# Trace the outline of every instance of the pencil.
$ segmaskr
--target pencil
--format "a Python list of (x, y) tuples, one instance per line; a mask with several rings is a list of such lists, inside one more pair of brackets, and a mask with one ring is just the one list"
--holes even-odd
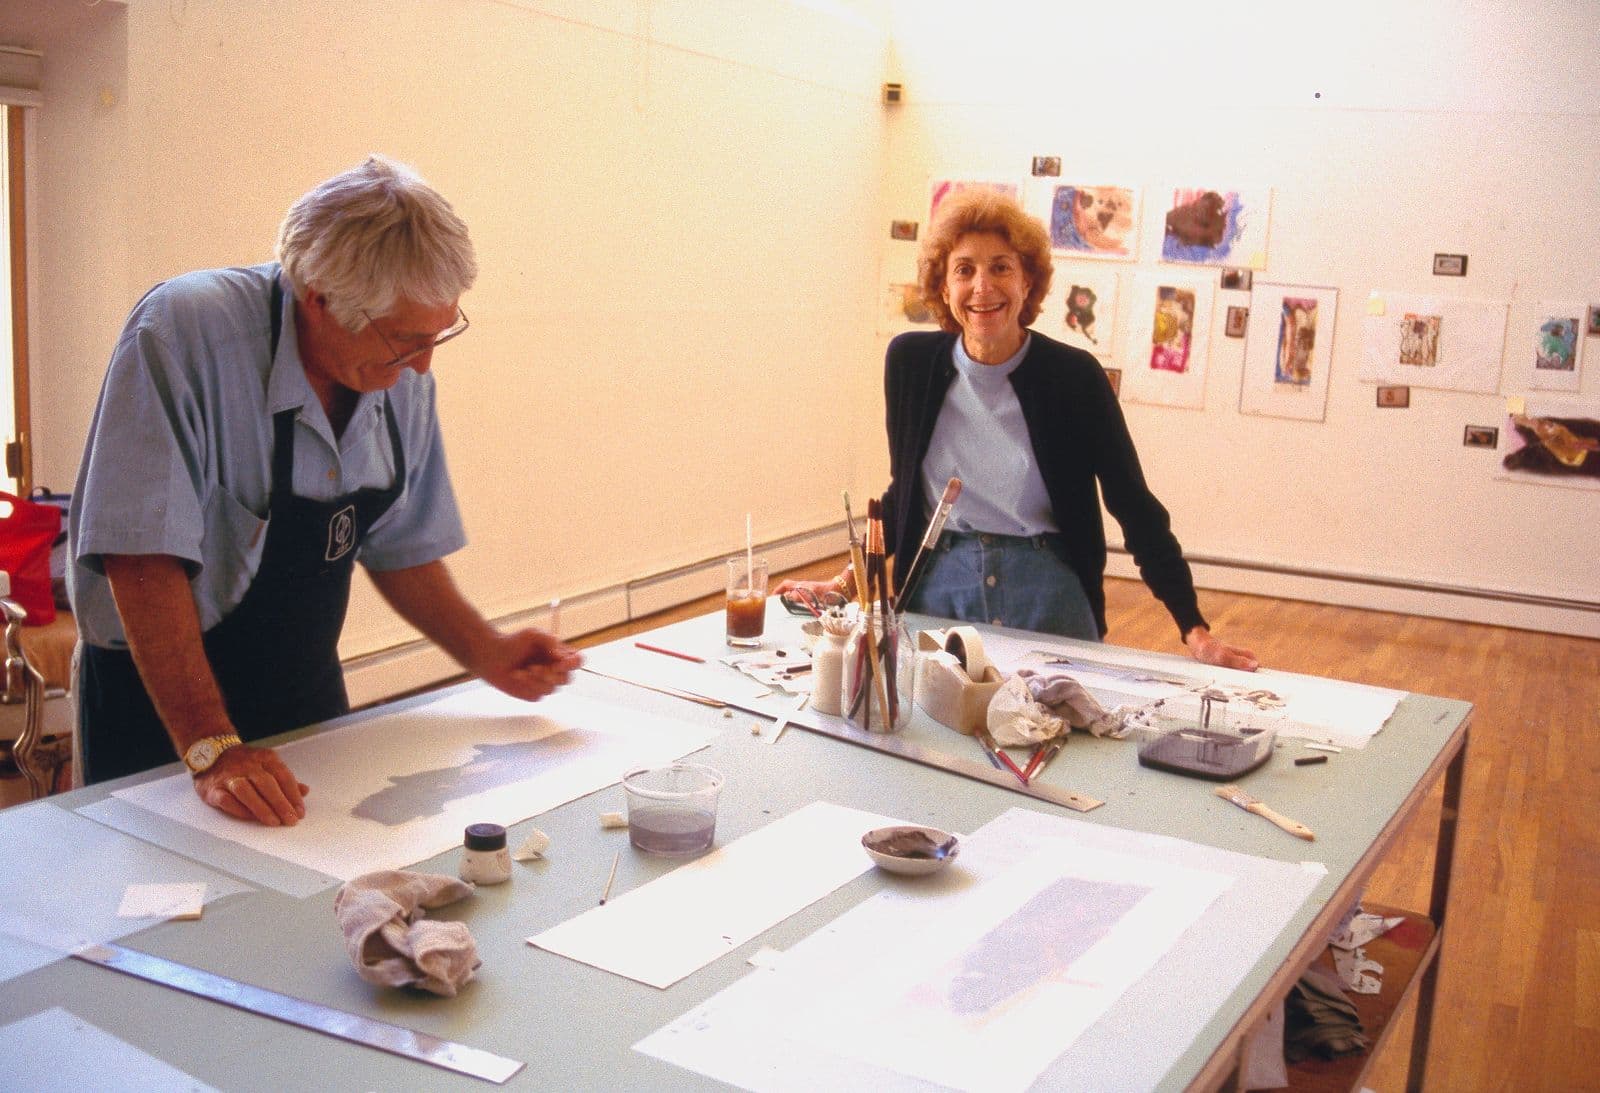
[(560, 635), (560, 613), (561, 601), (559, 595), (550, 601), (549, 612), (548, 632), (553, 636), (559, 639)]
[(619, 850), (614, 858), (601, 898), (600, 896), (599, 906), (604, 906), (609, 897), (615, 877), (620, 857), (620, 852)]
[(705, 663), (704, 658), (695, 655), (658, 646), (636, 640), (635, 646), (643, 650), (674, 657), (695, 663)]

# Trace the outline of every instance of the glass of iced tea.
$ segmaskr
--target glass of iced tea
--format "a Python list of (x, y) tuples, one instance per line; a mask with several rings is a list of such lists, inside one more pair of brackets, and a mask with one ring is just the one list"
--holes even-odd
[(760, 645), (764, 630), (768, 576), (768, 562), (764, 559), (739, 556), (727, 560), (726, 605), (726, 640), (728, 645), (739, 647), (755, 647)]

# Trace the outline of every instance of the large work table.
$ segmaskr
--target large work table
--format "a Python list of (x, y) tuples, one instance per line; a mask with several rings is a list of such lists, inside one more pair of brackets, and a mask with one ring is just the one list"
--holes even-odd
[[(1158, 1083), (1164, 1089), (1226, 1087), (1246, 1039), (1313, 960), (1398, 833), (1440, 782), (1445, 786), (1431, 907), (1418, 909), (1426, 933), (1406, 971), (1393, 971), (1384, 993), (1417, 1001), (1412, 1081), (1425, 1061), (1437, 949), (1442, 938), (1470, 704), (1420, 695), (1404, 696), (1386, 727), (1363, 750), (1345, 749), (1318, 766), (1294, 766), (1290, 755), (1310, 755), (1292, 742), (1242, 783), (1254, 794), (1317, 832), (1307, 844), (1215, 797), (1212, 783), (1142, 768), (1128, 743), (1078, 733), (1038, 780), (1105, 802), (1086, 814), (823, 734), (791, 727), (775, 745), (750, 730), (766, 718), (727, 712), (584, 671), (570, 689), (597, 702), (719, 728), (710, 746), (690, 756), (727, 774), (716, 834), (721, 847), (817, 800), (957, 832), (971, 833), (1014, 807), (1291, 864), (1310, 859), (1327, 867), (1312, 891), (1221, 1004), (1195, 1021), (1198, 1030)], [(508, 1089), (719, 1089), (721, 1083), (631, 1049), (633, 1045), (753, 972), (747, 959), (758, 950), (787, 950), (885, 889), (915, 894), (917, 882), (870, 869), (664, 990), (529, 946), (525, 939), (593, 908), (616, 857), (615, 894), (620, 897), (683, 863), (629, 850), (626, 833), (601, 827), (599, 813), (624, 809), (621, 787), (614, 785), (532, 817), (508, 817), (513, 848), (535, 826), (552, 837), (545, 861), (513, 865), (513, 878), (437, 913), (469, 924), (484, 965), (455, 999), (375, 987), (358, 978), (345, 953), (333, 912), (334, 887), (300, 896), (241, 880), (238, 892), (207, 904), (201, 920), (163, 922), (118, 939), (118, 944), (340, 1010), (373, 1017), (526, 1063)], [(73, 959), (58, 959), (0, 982), (0, 1025), (56, 1008), (201, 1082), (225, 1090), (485, 1089), (490, 1084), (219, 1005)], [(78, 846), (24, 846), (35, 829), (0, 811), (0, 884), (5, 892), (54, 885), (65, 901), (111, 898), (142, 877), (116, 867), (117, 854), (86, 859)], [(102, 1050), (104, 1041), (68, 1036), (3, 1054), (31, 1072), (0, 1074), (3, 1088), (47, 1088), (61, 1061)], [(714, 659), (725, 654), (720, 612), (633, 637)], [(904, 739), (968, 759), (983, 758), (975, 743), (930, 720), (919, 708)], [(169, 768), (22, 807), (74, 811), (100, 802), (121, 786), (174, 774)], [(1165, 992), (1181, 1007), (1187, 969), (1158, 963), (1140, 997)], [(288, 736), (330, 732), (438, 697), (426, 694)], [(1129, 1031), (1124, 1048), (1139, 1053), (1141, 1020), (1125, 999), (1103, 1019)], [(769, 603), (768, 640), (796, 640), (800, 623)], [(454, 875), (460, 851), (455, 847), (412, 868)], [(1038, 1088), (1072, 1087), (1074, 1075), (1063, 1064), (1043, 1073)], [(1193, 662), (1173, 658), (1174, 669), (1193, 670)]]

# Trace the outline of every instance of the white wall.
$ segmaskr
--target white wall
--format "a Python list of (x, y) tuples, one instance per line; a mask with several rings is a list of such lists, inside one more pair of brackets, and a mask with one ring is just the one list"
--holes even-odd
[[(857, 446), (875, 443), (873, 410), (818, 412), (805, 393), (871, 392), (875, 356), (871, 316), (880, 197), (885, 29), (873, 3), (418, 0), (187, 0), (135, 0), (47, 55), (40, 217), (42, 307), (37, 335), (39, 482), (71, 483), (107, 354), (126, 311), (148, 285), (186, 269), (266, 260), (285, 207), (318, 181), (378, 150), (416, 165), (461, 211), (472, 229), (483, 272), (464, 302), (473, 330), (436, 357), (447, 448), (472, 544), (453, 560), (459, 583), (489, 616), (503, 616), (742, 548), (747, 510), (762, 542), (835, 523), (839, 488), (855, 486)], [(342, 651), (355, 656), (406, 639), (411, 634), (364, 585), (354, 601)], [(124, 60), (102, 67), (93, 54), (120, 46)]]
[[(1448, 0), (1401, 6), (1358, 0), (1308, 16), (1273, 4), (1239, 4), (1196, 21), (1191, 4), (1137, 0), (1104, 9), (1041, 3), (960, 5), (944, 0), (349, 0), (132, 0), (39, 0), (62, 17), (45, 49), (45, 107), (38, 112), (33, 349), (37, 480), (63, 489), (72, 482), (106, 357), (127, 310), (150, 283), (188, 268), (264, 260), (286, 205), (314, 183), (377, 149), (414, 163), (458, 205), (474, 228), (484, 274), (466, 301), (474, 330), (438, 356), (447, 441), (473, 544), (454, 563), (468, 594), (496, 617), (681, 568), (739, 546), (747, 510), (762, 540), (799, 536), (837, 523), (841, 487), (864, 499), (885, 481), (876, 308), (884, 275), (906, 269), (915, 247), (886, 240), (889, 218), (922, 219), (927, 172), (959, 164), (1025, 173), (1031, 155), (1060, 154), (1067, 170), (1151, 185), (1205, 177), (1276, 189), (1267, 279), (1341, 287), (1327, 423), (1315, 425), (1239, 416), (1240, 342), (1214, 337), (1205, 411), (1127, 407), (1148, 471), (1191, 553), (1321, 570), (1600, 601), (1594, 494), (1492, 482), (1492, 454), (1460, 447), (1462, 425), (1498, 422), (1501, 399), (1415, 390), (1411, 410), (1379, 412), (1355, 376), (1360, 307), (1368, 290), (1450, 290), (1511, 300), (1513, 326), (1545, 295), (1600, 299), (1600, 87), (1582, 63), (1600, 44), (1584, 0), (1499, 5)], [(1596, 615), (1201, 566), (1210, 585), (1594, 633)], [(409, 634), (362, 586), (345, 637), (350, 657), (394, 646)], [(646, 608), (704, 587), (704, 576), (636, 584), (627, 598)], [(1428, 275), (1433, 251), (1470, 253), (1470, 277), (1445, 286)], [(887, 112), (877, 100), (884, 77), (905, 82), (907, 103)], [(1589, 342), (1589, 396), (1600, 396), (1600, 344)], [(833, 550), (831, 533), (790, 550)]]
[[(1218, 291), (1204, 411), (1125, 405), (1147, 472), (1190, 553), (1396, 581), (1546, 596), (1600, 605), (1599, 493), (1494, 480), (1495, 453), (1461, 446), (1465, 424), (1500, 425), (1505, 397), (1412, 389), (1410, 410), (1377, 410), (1372, 386), (1357, 382), (1361, 322), (1371, 290), (1438, 292), (1509, 301), (1512, 346), (1542, 299), (1600, 300), (1600, 86), (1585, 59), (1600, 49), (1600, 25), (1584, 0), (1499, 4), (1449, 0), (1402, 6), (1370, 0), (1334, 5), (1239, 4), (1198, 15), (1194, 5), (1140, 0), (1104, 9), (1036, 3), (999, 4), (975, 21), (962, 5), (942, 1), (893, 4), (895, 64), (907, 101), (891, 120), (888, 195), (892, 217), (926, 220), (928, 173), (955, 167), (1026, 179), (1032, 155), (1060, 155), (1064, 176), (1147, 187), (1140, 270), (1158, 269), (1162, 210), (1152, 196), (1177, 183), (1274, 188), (1268, 266), (1257, 279), (1340, 288), (1327, 418), (1321, 424), (1248, 416), (1237, 412), (1244, 342), (1221, 336), (1223, 309), (1249, 297)], [(1222, 587), (1600, 635), (1600, 614), (1203, 567), (1200, 580)], [(1468, 277), (1448, 280), (1431, 276), (1433, 252), (1469, 253)], [(1600, 339), (1588, 338), (1584, 396), (1600, 410)], [(887, 276), (909, 271), (912, 247), (885, 243)], [(1505, 394), (1521, 393), (1507, 368)]]

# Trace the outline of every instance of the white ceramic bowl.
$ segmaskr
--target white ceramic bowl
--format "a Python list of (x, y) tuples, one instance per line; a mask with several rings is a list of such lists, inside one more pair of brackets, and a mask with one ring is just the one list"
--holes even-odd
[(938, 829), (916, 825), (898, 825), (873, 829), (862, 836), (861, 843), (869, 857), (883, 870), (904, 875), (924, 875), (940, 870), (956, 857), (959, 851), (959, 840), (956, 836)]

